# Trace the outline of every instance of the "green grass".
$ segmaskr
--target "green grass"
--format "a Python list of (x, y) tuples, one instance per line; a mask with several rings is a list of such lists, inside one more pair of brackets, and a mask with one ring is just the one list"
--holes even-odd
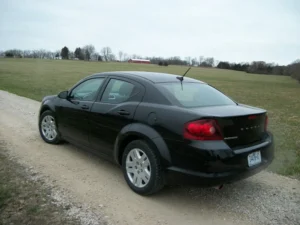
[[(300, 85), (289, 77), (279, 76), (249, 74), (235, 71), (227, 70), (196, 68), (192, 68), (187, 76), (202, 80), (211, 84), (241, 103), (248, 104), (267, 109), (269, 113), (269, 129), (274, 133), (276, 144), (276, 159), (268, 169), (281, 174), (290, 175), (300, 178)], [(164, 72), (176, 74), (182, 74), (186, 71), (187, 67), (176, 66), (160, 67), (156, 65), (144, 65), (124, 63), (106, 63), (77, 61), (51, 60), (15, 59), (5, 59), (0, 59), (0, 89), (11, 92), (40, 101), (44, 95), (54, 94), (67, 89), (80, 79), (95, 72), (128, 70), (149, 71)]]
[(11, 193), (9, 189), (1, 183), (0, 184), (0, 211), (1, 209), (4, 205), (6, 200), (10, 198), (11, 197)]
[(35, 179), (35, 181), (30, 179), (31, 174), (23, 167), (17, 163), (11, 160), (5, 155), (6, 149), (6, 145), (0, 141), (0, 225), (16, 224), (45, 225), (59, 224), (70, 225), (70, 224), (74, 225), (79, 224), (78, 219), (69, 217), (66, 216), (66, 210), (72, 209), (70, 205), (68, 209), (62, 205), (52, 204), (53, 199), (50, 197), (52, 190), (48, 187), (44, 186), (42, 180)]

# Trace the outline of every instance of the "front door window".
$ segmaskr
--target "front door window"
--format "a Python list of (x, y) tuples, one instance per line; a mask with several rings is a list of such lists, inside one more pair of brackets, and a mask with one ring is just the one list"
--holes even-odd
[(72, 91), (69, 97), (72, 100), (89, 101), (93, 101), (96, 99), (98, 91), (104, 80), (104, 78), (93, 78), (95, 79), (90, 79), (80, 84), (72, 90)]

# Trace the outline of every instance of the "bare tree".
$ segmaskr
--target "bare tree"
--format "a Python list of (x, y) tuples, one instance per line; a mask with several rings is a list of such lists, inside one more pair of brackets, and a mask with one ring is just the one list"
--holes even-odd
[(112, 53), (112, 51), (110, 47), (105, 47), (103, 48), (102, 48), (101, 52), (103, 56), (105, 61), (109, 61), (110, 59), (110, 57)]
[(53, 52), (50, 51), (49, 53), (49, 57), (52, 59), (55, 59), (55, 54), (57, 53)]
[(82, 48), (85, 50), (88, 50), (90, 54), (93, 54), (95, 51), (95, 47), (92, 45), (86, 45)]
[(75, 57), (75, 55), (73, 51), (69, 51), (69, 59), (74, 59)]
[(33, 50), (32, 53), (32, 57), (35, 58), (39, 58), (39, 55), (38, 50)]
[(56, 50), (55, 53), (55, 58), (59, 58), (60, 56), (60, 50)]
[(92, 45), (85, 45), (82, 49), (82, 50), (84, 57), (85, 60), (89, 60), (91, 59), (91, 55), (95, 53), (95, 47)]
[(124, 53), (123, 56), (123, 61), (128, 61), (130, 58), (128, 54), (126, 53)]
[(186, 59), (185, 60), (189, 66), (191, 63), (191, 57), (189, 56), (184, 58)]
[(204, 60), (204, 58), (205, 57), (201, 56), (199, 58), (199, 65), (201, 65)]
[(43, 59), (46, 58), (46, 52), (48, 52), (44, 49), (38, 49), (40, 50), (36, 50), (37, 58)]
[(119, 59), (122, 63), (123, 52), (121, 51), (119, 51), (118, 55), (119, 53)]
[(100, 55), (98, 52), (95, 52), (91, 55), (91, 59), (95, 61), (100, 61), (98, 60)]
[(109, 60), (110, 61), (116, 61), (117, 58), (115, 54), (114, 56), (113, 52), (111, 55), (110, 53)]
[(191, 60), (192, 66), (197, 66), (198, 63), (196, 58), (194, 58)]
[(300, 62), (296, 62), (296, 61), (292, 64), (288, 66), (290, 66), (291, 76), (293, 78), (297, 80), (298, 80), (299, 84), (300, 82)]
[(203, 60), (200, 65), (202, 67), (213, 67), (214, 65), (214, 58), (213, 57), (209, 57), (207, 58), (203, 58)]
[(32, 58), (32, 51), (30, 50), (24, 50), (23, 53), (23, 57), (26, 58)]
[(131, 58), (136, 59), (142, 59), (142, 56), (136, 54), (132, 54)]
[(220, 61), (218, 60), (214, 60), (214, 65), (212, 66), (217, 67), (217, 65), (218, 65)]
[(51, 51), (45, 51), (45, 53), (44, 58), (47, 59), (53, 59), (53, 55)]

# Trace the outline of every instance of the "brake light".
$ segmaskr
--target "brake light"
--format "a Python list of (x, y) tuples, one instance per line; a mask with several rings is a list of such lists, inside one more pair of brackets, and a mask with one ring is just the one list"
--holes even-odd
[(216, 121), (214, 120), (196, 120), (198, 121), (193, 121), (185, 124), (184, 133), (184, 137), (185, 139), (196, 140), (222, 140), (223, 138), (221, 134), (220, 129)]
[(264, 130), (267, 131), (268, 123), (268, 115), (266, 115), (265, 118), (265, 123)]

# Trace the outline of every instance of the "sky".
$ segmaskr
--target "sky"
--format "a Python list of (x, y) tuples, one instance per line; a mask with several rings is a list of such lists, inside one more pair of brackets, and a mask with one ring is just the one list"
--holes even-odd
[(256, 60), (261, 60), (286, 65), (300, 58), (300, 0), (292, 0), (184, 0), (178, 1), (172, 0), (73, 0), (0, 0), (0, 51), (14, 48), (21, 49), (45, 49), (54, 51), (66, 46), (73, 51), (77, 48), (91, 43), (100, 52), (101, 48), (109, 46), (117, 56), (120, 50), (130, 55), (135, 54), (143, 56), (160, 56), (164, 57), (179, 56), (183, 59), (188, 56), (199, 58), (198, 56), (213, 57), (217, 60), (233, 62), (250, 62)]

